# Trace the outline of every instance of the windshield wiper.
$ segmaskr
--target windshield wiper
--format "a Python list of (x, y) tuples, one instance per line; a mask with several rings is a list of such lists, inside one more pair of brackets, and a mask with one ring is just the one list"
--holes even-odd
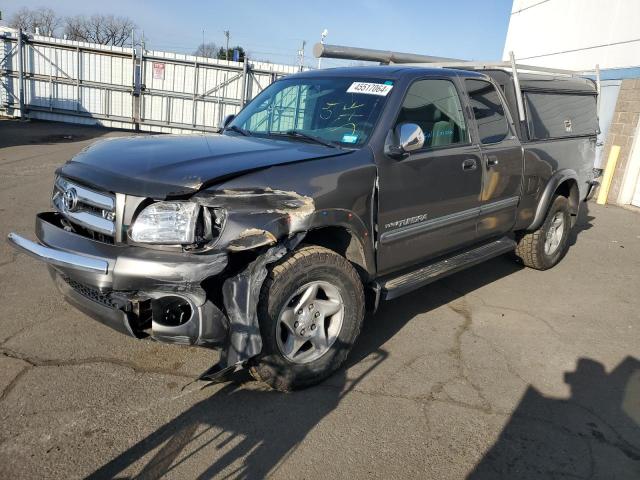
[(251, 136), (250, 132), (239, 127), (235, 125), (231, 125), (223, 128), (221, 133), (225, 131), (232, 131), (240, 134), (244, 136)]
[[(339, 145), (333, 142), (316, 137), (296, 130), (289, 130), (282, 133), (276, 133), (276, 134), (284, 135), (290, 137), (303, 139), (311, 141), (318, 144), (333, 148), (342, 149)], [(276, 132), (272, 132), (270, 133), (274, 133)]]

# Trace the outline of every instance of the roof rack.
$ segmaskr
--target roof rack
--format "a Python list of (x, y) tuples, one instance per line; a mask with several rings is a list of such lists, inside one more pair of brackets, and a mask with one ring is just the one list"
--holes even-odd
[(595, 65), (595, 70), (577, 71), (521, 64), (516, 63), (514, 52), (509, 52), (509, 61), (469, 61), (409, 53), (396, 52), (317, 43), (313, 50), (316, 57), (379, 62), (383, 64), (400, 64), (418, 66), (427, 65), (433, 68), (454, 68), (480, 70), (499, 69), (510, 70), (513, 79), (519, 119), (525, 122), (525, 114), (524, 107), (518, 74), (518, 70), (529, 72), (562, 75), (573, 77), (588, 77), (595, 76), (597, 95), (597, 107), (599, 112), (601, 86), (599, 65)]

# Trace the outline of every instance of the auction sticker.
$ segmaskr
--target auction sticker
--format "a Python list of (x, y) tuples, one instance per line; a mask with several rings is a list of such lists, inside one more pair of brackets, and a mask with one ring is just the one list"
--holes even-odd
[(387, 96), (393, 87), (393, 85), (383, 84), (377, 83), (359, 82), (355, 82), (348, 88), (347, 93), (355, 93), (372, 95), (383, 96)]

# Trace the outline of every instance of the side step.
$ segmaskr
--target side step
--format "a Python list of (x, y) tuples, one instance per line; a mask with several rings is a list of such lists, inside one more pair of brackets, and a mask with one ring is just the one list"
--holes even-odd
[(387, 300), (395, 298), (444, 277), (508, 252), (513, 251), (516, 247), (516, 242), (508, 237), (503, 237), (498, 240), (472, 249), (444, 259), (382, 282), (382, 297)]

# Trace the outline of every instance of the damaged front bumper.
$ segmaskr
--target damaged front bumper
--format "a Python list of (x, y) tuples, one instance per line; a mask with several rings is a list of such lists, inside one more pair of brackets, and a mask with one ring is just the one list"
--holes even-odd
[(69, 302), (88, 315), (120, 332), (139, 338), (150, 337), (165, 342), (222, 348), (228, 339), (229, 323), (227, 316), (208, 298), (201, 284), (204, 280), (222, 273), (228, 265), (227, 253), (199, 255), (156, 250), (140, 247), (114, 245), (99, 242), (61, 228), (58, 213), (42, 213), (37, 216), (36, 223), (37, 244), (11, 232), (8, 241), (18, 249), (48, 264), (50, 272), (57, 286)]
[[(150, 337), (161, 342), (203, 346), (222, 350), (219, 362), (201, 375), (200, 379), (219, 380), (229, 371), (258, 355), (262, 349), (262, 340), (257, 315), (257, 307), (260, 289), (267, 274), (267, 265), (281, 258), (302, 240), (304, 233), (298, 233), (256, 254), (254, 260), (232, 273), (228, 272), (229, 255), (225, 252), (198, 254), (158, 250), (141, 247), (102, 243), (63, 229), (58, 213), (40, 213), (36, 219), (37, 244), (12, 232), (7, 239), (14, 247), (48, 264), (49, 271), (59, 289), (69, 303), (98, 321), (120, 332), (139, 338)], [(201, 284), (213, 281), (217, 283), (222, 300), (221, 304), (215, 304)]]

